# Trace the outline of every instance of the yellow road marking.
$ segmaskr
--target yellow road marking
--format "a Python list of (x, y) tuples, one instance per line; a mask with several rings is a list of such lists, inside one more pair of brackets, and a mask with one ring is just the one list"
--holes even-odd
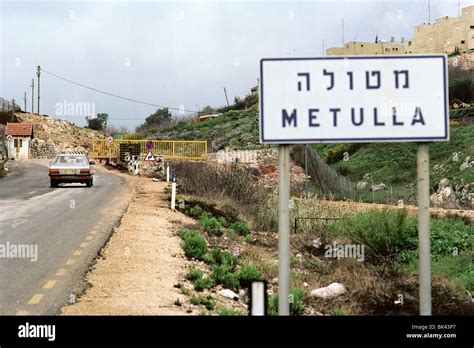
[(36, 294), (29, 300), (28, 305), (34, 305), (40, 303), (44, 296), (43, 294)]
[(86, 248), (88, 245), (88, 243), (86, 242), (82, 242), (80, 246), (80, 248)]
[(62, 268), (61, 269), (60, 268), (56, 274), (56, 276), (60, 276), (64, 275), (67, 271), (66, 269)]
[(57, 281), (55, 280), (49, 280), (43, 287), (43, 289), (50, 289), (54, 287), (56, 285)]
[(80, 250), (76, 250), (73, 255), (76, 256), (80, 256), (82, 253), (82, 251)]
[(74, 264), (76, 260), (74, 259), (68, 259), (66, 263), (66, 265), (73, 265)]
[(93, 236), (90, 236), (90, 235), (85, 238), (85, 239), (89, 241), (93, 239)]
[(25, 310), (21, 310), (17, 312), (16, 315), (19, 316), (24, 316), (29, 314), (29, 312)]

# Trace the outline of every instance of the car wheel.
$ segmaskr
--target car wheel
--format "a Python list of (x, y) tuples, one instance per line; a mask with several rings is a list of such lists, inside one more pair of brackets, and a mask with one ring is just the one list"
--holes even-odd
[(87, 182), (86, 180), (86, 187), (91, 187), (92, 185), (92, 180), (88, 180)]
[(53, 188), (57, 188), (59, 183), (55, 180), (54, 179), (50, 179), (50, 187)]

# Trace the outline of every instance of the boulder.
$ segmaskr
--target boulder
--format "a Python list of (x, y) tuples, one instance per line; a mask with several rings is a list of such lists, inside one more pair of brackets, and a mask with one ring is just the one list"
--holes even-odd
[(336, 297), (341, 295), (345, 293), (346, 289), (344, 285), (340, 283), (333, 283), (329, 285), (328, 286), (312, 290), (310, 293), (310, 297), (315, 297), (323, 299), (328, 299)]
[(371, 191), (377, 191), (384, 190), (386, 189), (386, 185), (383, 183), (379, 183), (381, 184), (373, 185), (371, 187)]
[(234, 299), (238, 299), (239, 297), (240, 296), (233, 291), (229, 289), (223, 289), (218, 292), (219, 295), (229, 298)]
[(361, 181), (356, 184), (356, 189), (357, 191), (361, 191), (363, 190), (367, 187), (368, 183), (364, 181)]

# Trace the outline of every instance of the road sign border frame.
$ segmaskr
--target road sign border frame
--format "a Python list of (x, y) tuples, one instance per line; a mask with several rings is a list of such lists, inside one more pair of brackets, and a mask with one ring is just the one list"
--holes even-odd
[[(262, 58), (260, 61), (259, 112), (259, 139), (261, 144), (287, 144), (310, 143), (343, 143), (386, 142), (429, 142), (438, 140), (449, 141), (449, 134), (448, 130), (449, 118), (449, 102), (447, 84), (447, 58), (446, 54), (431, 54), (427, 55), (421, 54), (397, 55), (365, 56), (344, 56), (322, 57), (304, 57), (282, 58)], [(445, 109), (444, 126), (444, 136), (440, 137), (411, 137), (377, 138), (342, 138), (320, 139), (310, 138), (312, 139), (289, 139), (265, 140), (264, 133), (264, 100), (263, 93), (264, 89), (263, 80), (263, 63), (266, 61), (293, 61), (316, 60), (343, 60), (347, 59), (351, 60), (370, 59), (394, 59), (392, 58), (406, 59), (441, 58), (443, 62), (444, 90), (444, 105)]]

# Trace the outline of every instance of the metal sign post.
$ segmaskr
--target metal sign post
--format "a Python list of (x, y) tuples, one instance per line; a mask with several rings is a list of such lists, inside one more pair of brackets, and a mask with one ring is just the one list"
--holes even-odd
[(418, 203), (420, 283), (420, 315), (431, 315), (431, 291), (429, 209), (429, 172), (428, 143), (435, 141), (449, 141), (449, 122), (447, 72), (447, 56), (443, 54), (426, 54), (428, 55), (343, 56), (304, 58), (265, 58), (260, 60), (259, 99), (259, 128), (260, 142), (264, 144), (279, 144), (279, 210), (278, 214), (279, 248), (279, 315), (289, 315), (290, 268), (289, 259), (289, 200), (290, 196), (289, 163), (290, 144), (324, 143), (340, 143), (407, 142), (418, 143), (417, 165), (418, 169)]
[(289, 315), (289, 299), (290, 277), (290, 214), (289, 210), (290, 188), (290, 145), (279, 145), (278, 150), (279, 194), (278, 227), (279, 234), (278, 237), (279, 252), (278, 305), (278, 315), (285, 316)]
[(430, 203), (429, 192), (429, 145), (426, 143), (419, 143), (417, 149), (417, 171), (418, 193), (418, 224), (419, 246), (419, 299), (420, 303), (419, 311), (420, 315), (431, 315), (431, 278), (430, 247), (430, 218), (429, 207)]

